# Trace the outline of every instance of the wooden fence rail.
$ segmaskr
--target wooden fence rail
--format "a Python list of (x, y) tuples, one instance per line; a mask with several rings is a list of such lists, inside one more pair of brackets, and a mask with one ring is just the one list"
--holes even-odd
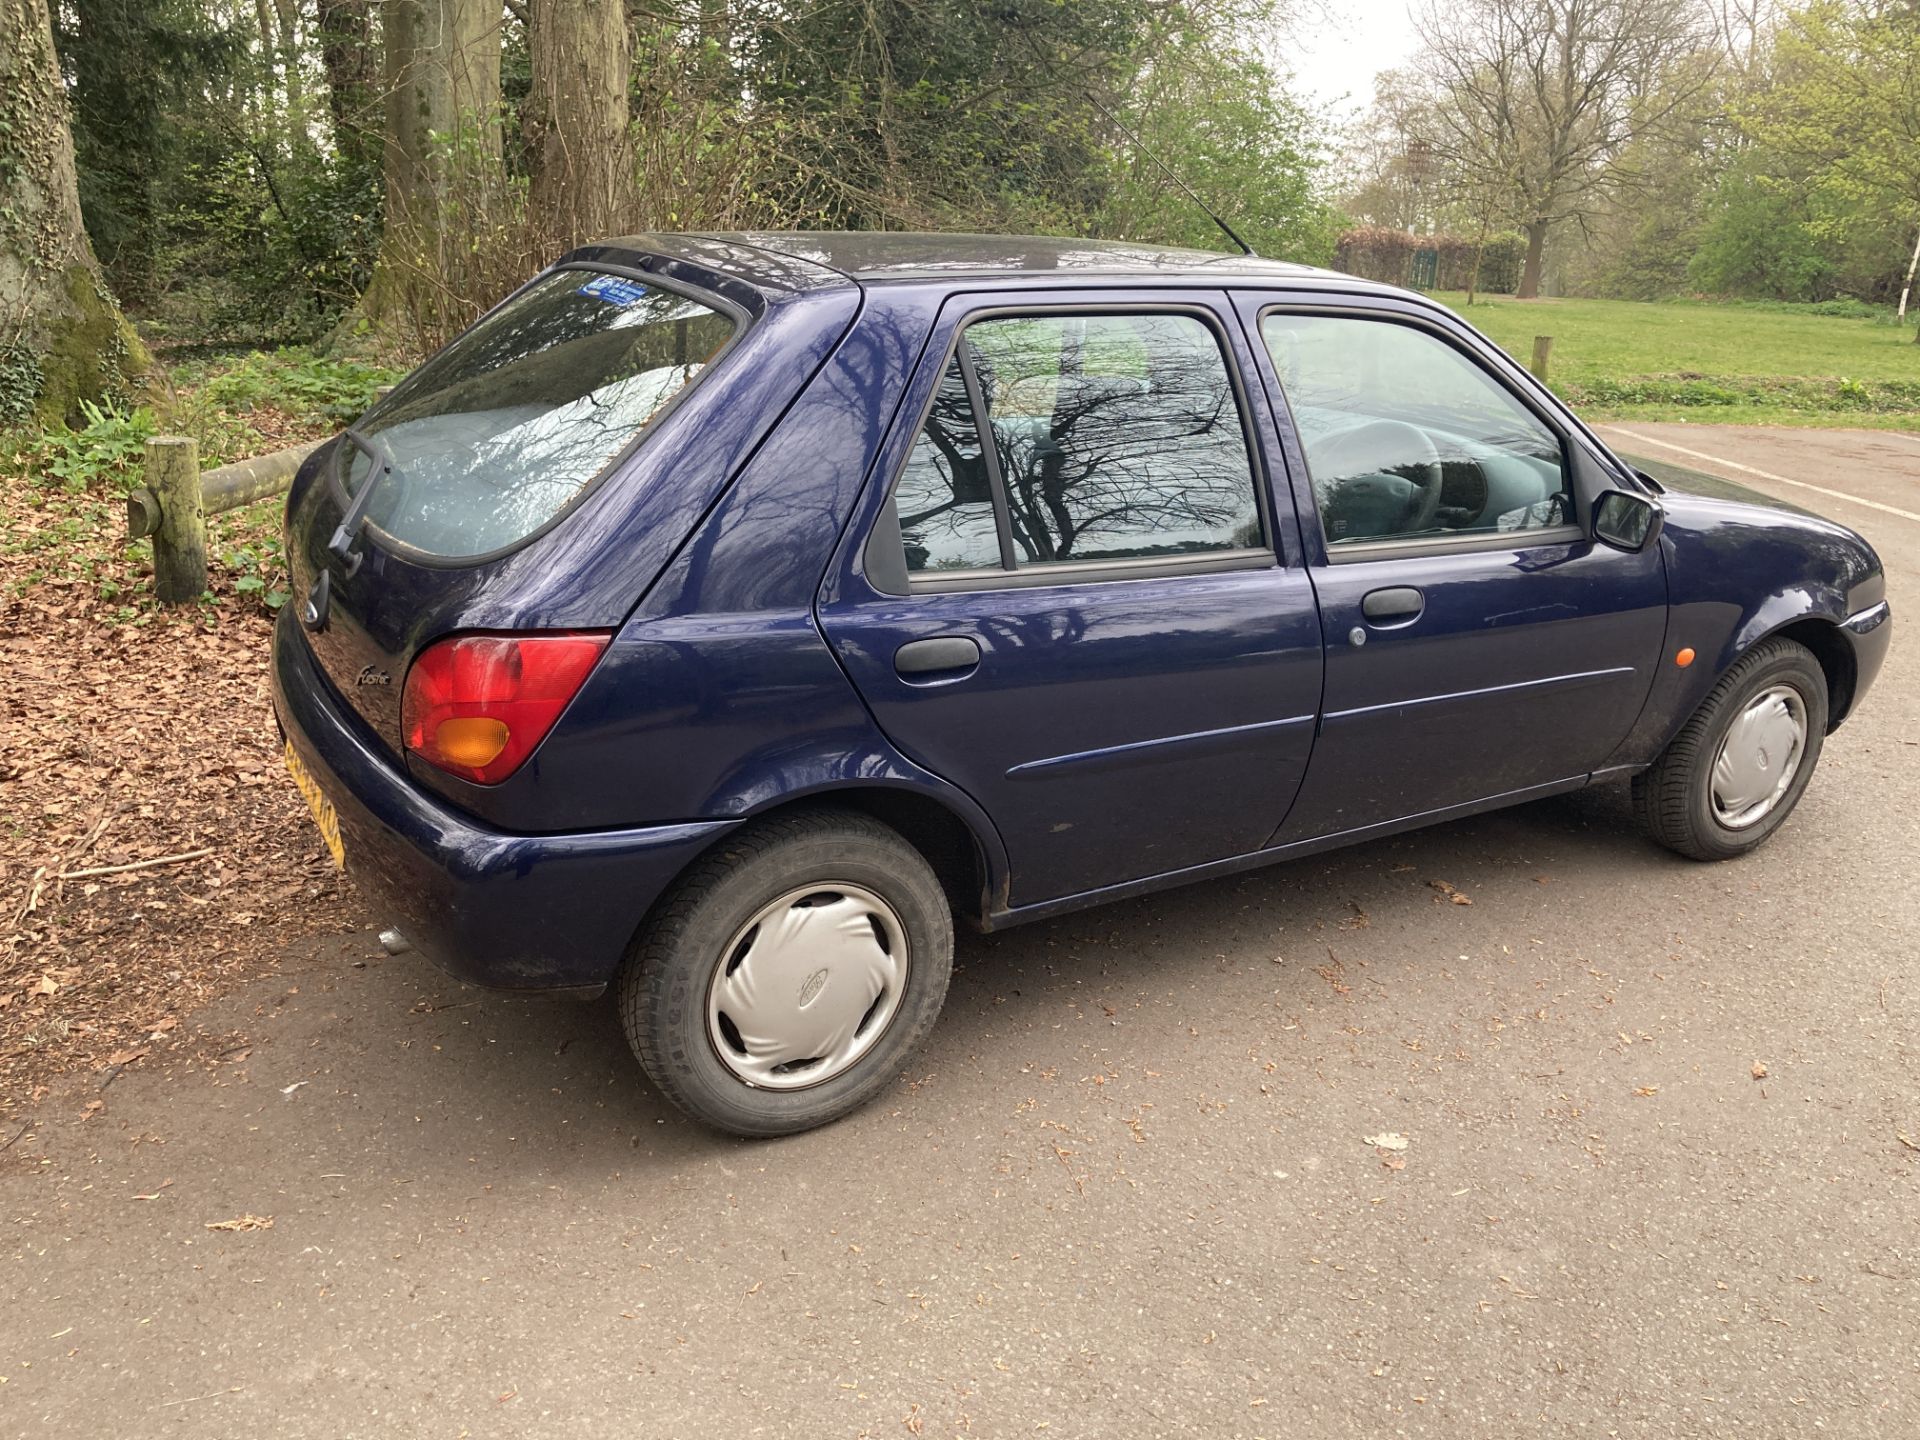
[(318, 447), (318, 443), (298, 445), (202, 473), (199, 469), (196, 442), (190, 438), (167, 436), (150, 439), (146, 445), (145, 484), (127, 496), (127, 522), (129, 539), (152, 536), (156, 591), (163, 604), (183, 604), (197, 600), (207, 587), (205, 518), (285, 491), (304, 460)]

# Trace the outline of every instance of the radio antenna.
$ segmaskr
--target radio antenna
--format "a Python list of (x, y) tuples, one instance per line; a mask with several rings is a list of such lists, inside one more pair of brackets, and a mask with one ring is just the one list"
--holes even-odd
[(1193, 188), (1154, 153), (1139, 136), (1093, 94), (1086, 92), (1086, 99), (1124, 135), (1200, 210), (1224, 233), (1246, 257), (1259, 258), (1253, 248), (1217, 213), (1203, 201)]

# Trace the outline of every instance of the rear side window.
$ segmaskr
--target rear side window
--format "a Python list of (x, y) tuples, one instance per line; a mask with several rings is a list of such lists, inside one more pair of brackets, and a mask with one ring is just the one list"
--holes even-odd
[(950, 361), (931, 410), (894, 491), (910, 570), (961, 570), (999, 567), (1001, 559), (992, 484), (958, 353)]
[[(473, 558), (513, 545), (540, 528), (579, 495), (714, 358), (738, 328), (730, 316), (687, 296), (617, 275), (571, 270), (547, 275), (495, 311), (412, 374), (357, 429), (391, 466), (369, 503), (369, 521), (394, 540), (439, 558)], [(365, 450), (341, 446), (348, 494), (356, 496), (373, 466)]]
[(1245, 429), (1226, 357), (1212, 328), (1193, 314), (1145, 312), (1130, 314), (1077, 313), (989, 318), (966, 327), (894, 493), (910, 576), (1138, 561), (1212, 558), (1265, 545)]

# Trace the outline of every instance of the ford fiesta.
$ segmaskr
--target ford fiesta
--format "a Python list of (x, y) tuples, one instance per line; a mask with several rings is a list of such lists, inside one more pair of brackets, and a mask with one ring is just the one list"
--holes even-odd
[(1891, 631), (1877, 556), (1847, 529), (1786, 511), (1670, 493), (1613, 457), (1556, 399), (1455, 315), (1413, 294), (1284, 263), (1093, 242), (944, 235), (643, 236), (578, 250), (495, 308), (306, 464), (288, 499), (288, 552), (296, 592), (274, 640), (275, 701), (290, 765), (334, 855), (413, 943), (456, 976), (487, 986), (594, 994), (614, 985), (631, 1044), (659, 1089), (702, 1121), (743, 1135), (793, 1132), (839, 1117), (886, 1086), (934, 1020), (948, 983), (955, 917), (991, 929), (1597, 783), (1627, 780), (1652, 837), (1697, 860), (1739, 857), (1780, 827), (1883, 661)]

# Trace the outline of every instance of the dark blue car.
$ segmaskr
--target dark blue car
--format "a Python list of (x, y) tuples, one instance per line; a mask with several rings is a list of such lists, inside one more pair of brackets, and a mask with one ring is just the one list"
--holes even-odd
[(617, 992), (631, 1044), (661, 1090), (700, 1119), (745, 1135), (793, 1132), (840, 1116), (887, 1085), (941, 1007), (956, 916), (988, 930), (1600, 782), (1628, 780), (1652, 837), (1698, 860), (1740, 856), (1780, 826), (1883, 660), (1891, 631), (1877, 556), (1849, 530), (1794, 513), (1672, 493), (1618, 460), (1544, 389), (1450, 311), (1410, 293), (1284, 263), (1075, 240), (895, 235), (643, 236), (577, 251), (494, 309), (304, 467), (288, 502), (294, 592), (275, 639), (275, 700), (291, 766), (335, 855), (419, 948), (461, 979), (520, 990)]

